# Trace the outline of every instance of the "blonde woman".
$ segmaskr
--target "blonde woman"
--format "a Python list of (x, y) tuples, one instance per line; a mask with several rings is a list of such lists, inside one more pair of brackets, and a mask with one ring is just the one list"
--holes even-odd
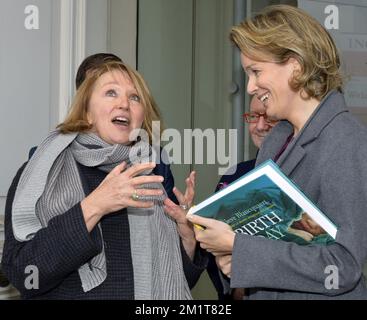
[(231, 32), (231, 39), (241, 52), (241, 61), (248, 78), (247, 93), (257, 96), (263, 103), (267, 116), (280, 121), (265, 139), (257, 157), (256, 165), (270, 159), (275, 160), (284, 173), (293, 180), (338, 227), (335, 243), (327, 245), (303, 245), (234, 233), (225, 223), (192, 215), (190, 221), (207, 227), (204, 231), (196, 231), (196, 237), (202, 247), (216, 255), (217, 263), (225, 274), (231, 277), (230, 287), (246, 287), (249, 299), (367, 299), (367, 292), (362, 270), (367, 257), (367, 204), (366, 200), (367, 188), (367, 129), (348, 112), (342, 91), (342, 80), (339, 56), (333, 40), (324, 27), (308, 14), (300, 9), (285, 5), (269, 6), (255, 16), (234, 27)]
[[(196, 242), (186, 231), (184, 239), (180, 239), (175, 221), (164, 212), (165, 193), (162, 186), (163, 176), (149, 174), (156, 165), (148, 160), (151, 152), (149, 143), (134, 138), (133, 132), (142, 128), (151, 136), (152, 120), (158, 119), (158, 113), (145, 82), (139, 74), (121, 61), (105, 61), (88, 72), (79, 88), (66, 120), (41, 143), (28, 163), (19, 170), (9, 190), (6, 207), (5, 241), (2, 268), (8, 279), (20, 292), (23, 299), (191, 299), (190, 287), (202, 270), (192, 263)], [(26, 280), (28, 267), (36, 268), (38, 277), (31, 286)]]

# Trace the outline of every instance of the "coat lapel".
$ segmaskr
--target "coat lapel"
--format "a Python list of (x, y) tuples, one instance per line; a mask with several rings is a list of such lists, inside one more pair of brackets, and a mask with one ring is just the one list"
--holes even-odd
[(274, 159), (275, 156), (279, 151), (281, 149), (287, 138), (293, 131), (292, 125), (287, 121), (281, 121), (274, 127), (269, 135), (265, 139), (262, 146), (259, 150), (256, 161), (256, 166), (265, 161), (269, 159)]
[[(304, 146), (315, 141), (326, 126), (339, 114), (347, 111), (344, 98), (342, 94), (336, 91), (331, 91), (321, 102), (304, 126), (300, 132), (290, 143), (278, 160), (277, 163), (284, 173), (289, 176), (292, 172), (306, 155), (307, 153)], [(263, 148), (260, 149), (256, 165), (269, 159), (273, 159), (285, 143), (287, 138), (293, 131), (292, 125), (286, 121), (281, 121), (271, 132), (264, 142)]]
[[(284, 174), (288, 176), (289, 176), (306, 154), (306, 153), (303, 147), (295, 145), (292, 150), (293, 151), (287, 152), (285, 151), (279, 159), (277, 163), (281, 168)], [(286, 155), (289, 154), (289, 156)]]

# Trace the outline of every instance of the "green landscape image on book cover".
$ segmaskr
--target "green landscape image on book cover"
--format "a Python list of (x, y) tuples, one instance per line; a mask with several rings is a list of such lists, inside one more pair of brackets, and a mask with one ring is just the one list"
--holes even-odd
[(254, 180), (236, 189), (220, 198), (220, 201), (215, 201), (201, 209), (197, 212), (200, 216), (214, 218), (225, 222), (230, 225), (235, 232), (277, 240), (289, 241), (304, 245), (312, 243), (323, 244), (333, 243), (334, 239), (321, 227), (266, 175), (261, 175)]

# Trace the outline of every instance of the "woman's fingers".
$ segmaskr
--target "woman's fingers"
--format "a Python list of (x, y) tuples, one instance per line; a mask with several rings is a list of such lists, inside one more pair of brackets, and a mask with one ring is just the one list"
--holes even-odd
[(192, 171), (187, 179), (185, 180), (187, 189), (186, 190), (186, 196), (193, 196), (194, 194), (195, 186), (195, 182), (196, 172), (194, 171)]
[(121, 172), (125, 170), (127, 164), (125, 163), (127, 162), (122, 162), (122, 163), (114, 167), (104, 179), (105, 181), (111, 179), (113, 177), (119, 176), (121, 173)]
[(143, 184), (154, 183), (159, 183), (163, 182), (164, 178), (161, 176), (152, 175), (148, 176), (143, 176), (135, 177), (131, 179), (131, 185), (136, 187)]
[(215, 220), (210, 218), (205, 218), (197, 215), (191, 214), (190, 213), (187, 217), (188, 220), (193, 223), (204, 227), (208, 227), (212, 225)]
[(194, 201), (195, 191), (195, 180), (196, 172), (194, 171), (192, 171), (187, 179), (185, 180), (186, 184), (185, 198), (188, 205), (190, 206), (192, 205)]
[(173, 188), (173, 192), (175, 195), (180, 204), (180, 205), (184, 205), (188, 207), (188, 209), (192, 205), (194, 198), (195, 193), (194, 189), (195, 179), (195, 173), (194, 171), (190, 173), (189, 177), (185, 180), (186, 186), (185, 194), (184, 194), (176, 187)]
[(229, 255), (218, 256), (215, 258), (217, 266), (219, 267), (226, 276), (231, 277), (231, 264), (232, 256), (231, 254)]
[(179, 206), (178, 206), (172, 201), (168, 198), (167, 197), (164, 201), (164, 209), (171, 217), (175, 219), (177, 223), (187, 223), (186, 216), (186, 211), (184, 210)]
[(164, 205), (169, 207), (172, 208), (175, 206), (177, 206), (172, 200), (167, 197), (164, 201)]
[(123, 175), (130, 178), (140, 174), (141, 173), (149, 169), (150, 170), (152, 170), (156, 165), (156, 164), (152, 162), (147, 162), (149, 163), (143, 163), (135, 164), (127, 169), (123, 172)]
[(184, 195), (182, 193), (177, 187), (174, 187), (173, 190), (173, 192), (175, 195), (180, 204), (187, 204), (187, 202)]
[(134, 194), (138, 196), (139, 197), (156, 196), (160, 196), (164, 194), (163, 190), (161, 189), (132, 189), (128, 192), (131, 196), (130, 195), (131, 199), (133, 194)]
[(147, 197), (158, 197), (163, 195), (164, 191), (159, 188), (141, 188), (142, 184), (159, 183), (163, 181), (163, 177), (161, 176), (150, 175), (134, 177), (137, 175), (149, 169), (150, 170), (155, 167), (155, 163), (148, 163), (136, 164), (126, 170), (127, 164), (123, 162), (111, 171), (100, 185), (93, 193), (94, 194), (93, 199), (97, 197), (98, 203), (102, 203), (102, 207), (101, 211), (105, 214), (110, 212), (114, 212), (122, 208), (125, 208), (129, 206), (139, 208), (148, 208), (154, 206), (154, 201), (141, 199)]

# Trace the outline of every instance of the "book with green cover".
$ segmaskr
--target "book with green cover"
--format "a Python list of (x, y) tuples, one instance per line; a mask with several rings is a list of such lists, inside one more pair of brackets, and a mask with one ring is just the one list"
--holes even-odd
[(327, 216), (320, 211), (312, 201), (305, 196), (302, 192), (288, 177), (283, 174), (279, 168), (272, 160), (268, 160), (245, 175), (189, 210), (188, 214), (194, 214), (223, 221), (231, 226), (235, 232), (264, 237), (277, 240), (290, 241), (303, 245), (312, 243), (327, 244), (334, 242), (336, 236), (337, 228), (334, 223), (329, 220)]

